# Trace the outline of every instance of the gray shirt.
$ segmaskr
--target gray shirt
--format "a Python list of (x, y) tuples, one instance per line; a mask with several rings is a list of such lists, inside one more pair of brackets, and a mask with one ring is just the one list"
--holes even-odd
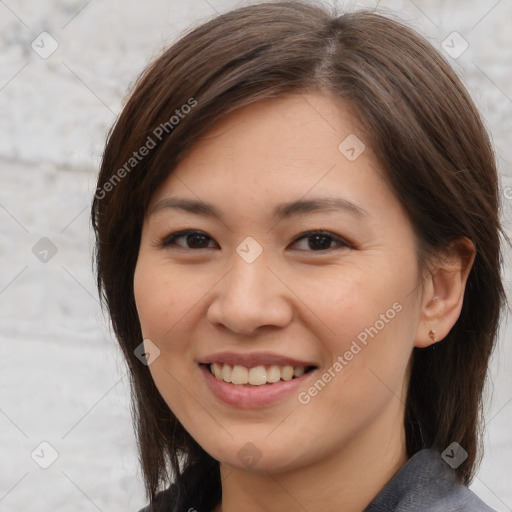
[[(426, 448), (413, 455), (398, 471), (363, 512), (497, 512), (479, 499), (469, 488), (457, 481), (454, 470), (443, 460), (439, 452)], [(184, 495), (179, 498), (174, 485), (159, 494), (155, 508), (159, 512), (169, 512), (176, 510), (183, 512), (209, 512), (210, 507), (204, 508), (197, 505), (197, 490), (207, 486), (207, 482), (193, 484)], [(138, 512), (150, 512), (149, 507)]]
[(365, 510), (365, 512), (496, 512), (475, 495), (469, 488), (456, 480), (455, 471), (444, 461), (439, 452), (429, 449), (423, 449), (412, 456), (400, 469)]

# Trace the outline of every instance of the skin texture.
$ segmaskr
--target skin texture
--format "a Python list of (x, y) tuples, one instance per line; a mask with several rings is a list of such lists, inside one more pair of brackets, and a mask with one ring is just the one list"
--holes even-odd
[[(337, 147), (351, 133), (365, 143), (365, 136), (349, 107), (320, 92), (292, 95), (260, 101), (229, 115), (201, 140), (154, 194), (145, 220), (134, 281), (135, 297), (144, 338), (158, 346), (160, 354), (149, 367), (156, 384), (165, 401), (195, 440), (221, 464), (223, 500), (216, 511), (362, 511), (407, 460), (403, 422), (410, 356), (414, 346), (425, 347), (433, 343), (427, 333), (434, 328), (438, 341), (447, 335), (460, 313), (466, 280), (472, 261), (463, 260), (455, 247), (420, 287), (415, 235), (406, 214), (382, 176), (369, 144), (359, 157), (351, 162)], [(307, 405), (299, 403), (296, 392), (271, 406), (257, 409), (242, 409), (224, 404), (211, 393), (197, 362), (209, 354), (227, 350), (245, 353), (268, 351), (316, 363), (315, 382), (367, 327), (373, 326), (397, 302), (402, 308)], [(276, 222), (270, 213), (278, 203), (316, 197), (343, 197), (367, 211), (364, 219), (341, 210), (310, 212)], [(222, 211), (223, 221), (166, 207), (151, 213), (156, 203), (171, 196), (209, 201)], [(264, 250), (256, 260), (248, 264), (235, 250), (250, 235)], [(180, 237), (174, 246), (158, 246), (169, 234), (185, 229), (200, 230), (207, 237), (199, 241)], [(237, 454), (250, 441), (259, 459), (249, 468)], [(333, 237), (318, 241), (298, 236), (313, 230), (329, 231)], [(314, 382), (308, 381), (298, 391), (306, 391)], [(349, 243), (338, 244), (336, 236)]]

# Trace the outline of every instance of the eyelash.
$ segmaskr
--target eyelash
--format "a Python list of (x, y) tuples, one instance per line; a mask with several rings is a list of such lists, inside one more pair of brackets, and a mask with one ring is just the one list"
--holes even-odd
[[(197, 248), (183, 247), (176, 244), (176, 240), (191, 235), (197, 235), (213, 240), (212, 238), (202, 231), (194, 230), (183, 230), (171, 234), (164, 238), (158, 245), (162, 248), (169, 248), (173, 246), (186, 250), (198, 250)], [(314, 236), (320, 236), (331, 239), (336, 242), (342, 247), (351, 248), (351, 244), (340, 237), (333, 234), (327, 231), (317, 230), (307, 232), (303, 233), (296, 238), (293, 242), (294, 243), (304, 239), (310, 238)], [(327, 249), (305, 251), (308, 252), (323, 252), (335, 249), (331, 247)], [(211, 247), (207, 247), (205, 248), (198, 248), (201, 249), (211, 249)]]

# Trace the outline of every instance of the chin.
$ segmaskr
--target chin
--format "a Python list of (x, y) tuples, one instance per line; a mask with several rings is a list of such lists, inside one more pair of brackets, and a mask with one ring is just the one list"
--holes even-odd
[(306, 454), (299, 454), (294, 446), (297, 443), (293, 443), (288, 439), (289, 446), (287, 446), (279, 439), (273, 440), (265, 439), (266, 434), (262, 434), (261, 439), (253, 438), (253, 441), (235, 442), (231, 439), (230, 442), (222, 445), (217, 445), (211, 449), (207, 446), (202, 446), (210, 455), (221, 463), (236, 470), (249, 472), (257, 474), (276, 474), (288, 472), (308, 463)]

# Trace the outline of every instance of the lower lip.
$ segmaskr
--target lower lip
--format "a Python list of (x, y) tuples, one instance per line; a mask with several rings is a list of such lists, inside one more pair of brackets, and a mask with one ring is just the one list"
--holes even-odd
[(315, 373), (315, 369), (297, 378), (287, 381), (279, 381), (275, 383), (258, 386), (240, 385), (235, 385), (216, 378), (209, 370), (206, 366), (201, 364), (200, 369), (204, 376), (207, 384), (209, 388), (216, 397), (223, 402), (229, 405), (240, 408), (257, 408), (266, 407), (276, 403), (297, 391), (299, 387)]

